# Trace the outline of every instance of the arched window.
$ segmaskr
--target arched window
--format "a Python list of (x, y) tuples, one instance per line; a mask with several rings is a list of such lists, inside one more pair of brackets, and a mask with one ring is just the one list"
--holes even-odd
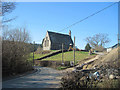
[(46, 37), (46, 40), (48, 40), (48, 37)]
[(46, 47), (50, 46), (49, 45), (49, 41), (47, 36), (46, 38)]
[(46, 48), (46, 39), (44, 45)]
[(47, 47), (49, 46), (49, 41), (47, 36), (45, 40), (44, 46)]
[(49, 46), (49, 40), (47, 40), (47, 46)]

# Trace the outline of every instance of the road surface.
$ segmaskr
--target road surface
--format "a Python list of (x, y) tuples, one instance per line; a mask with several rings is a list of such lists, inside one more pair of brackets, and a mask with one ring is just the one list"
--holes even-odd
[[(25, 76), (20, 77), (15, 79), (13, 79), (6, 81), (2, 82), (2, 88), (59, 88), (60, 86), (60, 82), (61, 78), (63, 75), (63, 73), (61, 72), (73, 71), (74, 68), (71, 68), (61, 71), (56, 70), (51, 68), (45, 67), (36, 66), (35, 68), (37, 68), (37, 72), (30, 74), (29, 74)], [(105, 55), (102, 53), (96, 53), (98, 54), (95, 58), (88, 60), (85, 62), (83, 63), (88, 63), (93, 61), (97, 59), (102, 55)]]
[(26, 75), (27, 76), (24, 76), (14, 79), (9, 80), (2, 82), (2, 88), (59, 88), (60, 84), (60, 80), (62, 76), (61, 72), (51, 68), (45, 67), (36, 66), (35, 69), (36, 67), (38, 71), (34, 73)]

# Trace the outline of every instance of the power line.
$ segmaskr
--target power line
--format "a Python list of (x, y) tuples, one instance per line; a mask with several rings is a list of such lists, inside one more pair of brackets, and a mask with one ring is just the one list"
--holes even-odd
[(80, 20), (76, 22), (65, 28), (57, 32), (60, 32), (73, 26), (89, 18), (99, 13), (112, 6), (117, 3), (119, 2), (116, 2), (112, 4), (96, 12)]

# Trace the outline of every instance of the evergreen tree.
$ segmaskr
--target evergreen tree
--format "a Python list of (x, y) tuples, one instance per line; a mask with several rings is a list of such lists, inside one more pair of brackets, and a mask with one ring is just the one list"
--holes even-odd
[(85, 45), (85, 50), (89, 51), (91, 48), (88, 42), (86, 46)]

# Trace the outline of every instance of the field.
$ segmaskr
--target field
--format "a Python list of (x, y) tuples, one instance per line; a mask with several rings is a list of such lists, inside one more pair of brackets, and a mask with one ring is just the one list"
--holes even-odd
[[(75, 59), (77, 60), (81, 60), (89, 56), (88, 52), (86, 52), (76, 51), (75, 54)], [(63, 55), (63, 59), (66, 61), (72, 61), (74, 59), (73, 52), (74, 51), (68, 51), (70, 52), (65, 52)], [(45, 60), (50, 60), (54, 61), (58, 60), (62, 60), (62, 53), (58, 54), (54, 56), (48, 57), (50, 58), (42, 59)]]
[[(78, 61), (82, 60), (91, 56), (88, 54), (90, 53), (81, 51), (76, 51), (75, 54), (75, 60)], [(73, 51), (68, 51), (70, 52), (64, 52), (63, 57), (64, 62), (65, 61), (73, 61), (74, 60)], [(62, 59), (62, 53), (55, 55), (44, 59), (41, 61), (46, 60), (59, 61), (61, 61)], [(47, 54), (35, 54), (34, 59), (37, 59), (44, 56), (49, 55)], [(33, 55), (31, 52), (30, 56), (30, 60), (32, 60), (32, 55)], [(95, 55), (94, 53), (93, 55)]]
[[(56, 50), (52, 50), (48, 51), (40, 51), (45, 53), (44, 54), (40, 53), (36, 53), (35, 51), (34, 55), (34, 59), (37, 59), (45, 56), (50, 54), (51, 53), (58, 51)], [(33, 53), (30, 53), (29, 60), (32, 61), (33, 59)], [(47, 52), (47, 53), (46, 54), (46, 52)], [(48, 52), (49, 52), (49, 53), (48, 54)]]

